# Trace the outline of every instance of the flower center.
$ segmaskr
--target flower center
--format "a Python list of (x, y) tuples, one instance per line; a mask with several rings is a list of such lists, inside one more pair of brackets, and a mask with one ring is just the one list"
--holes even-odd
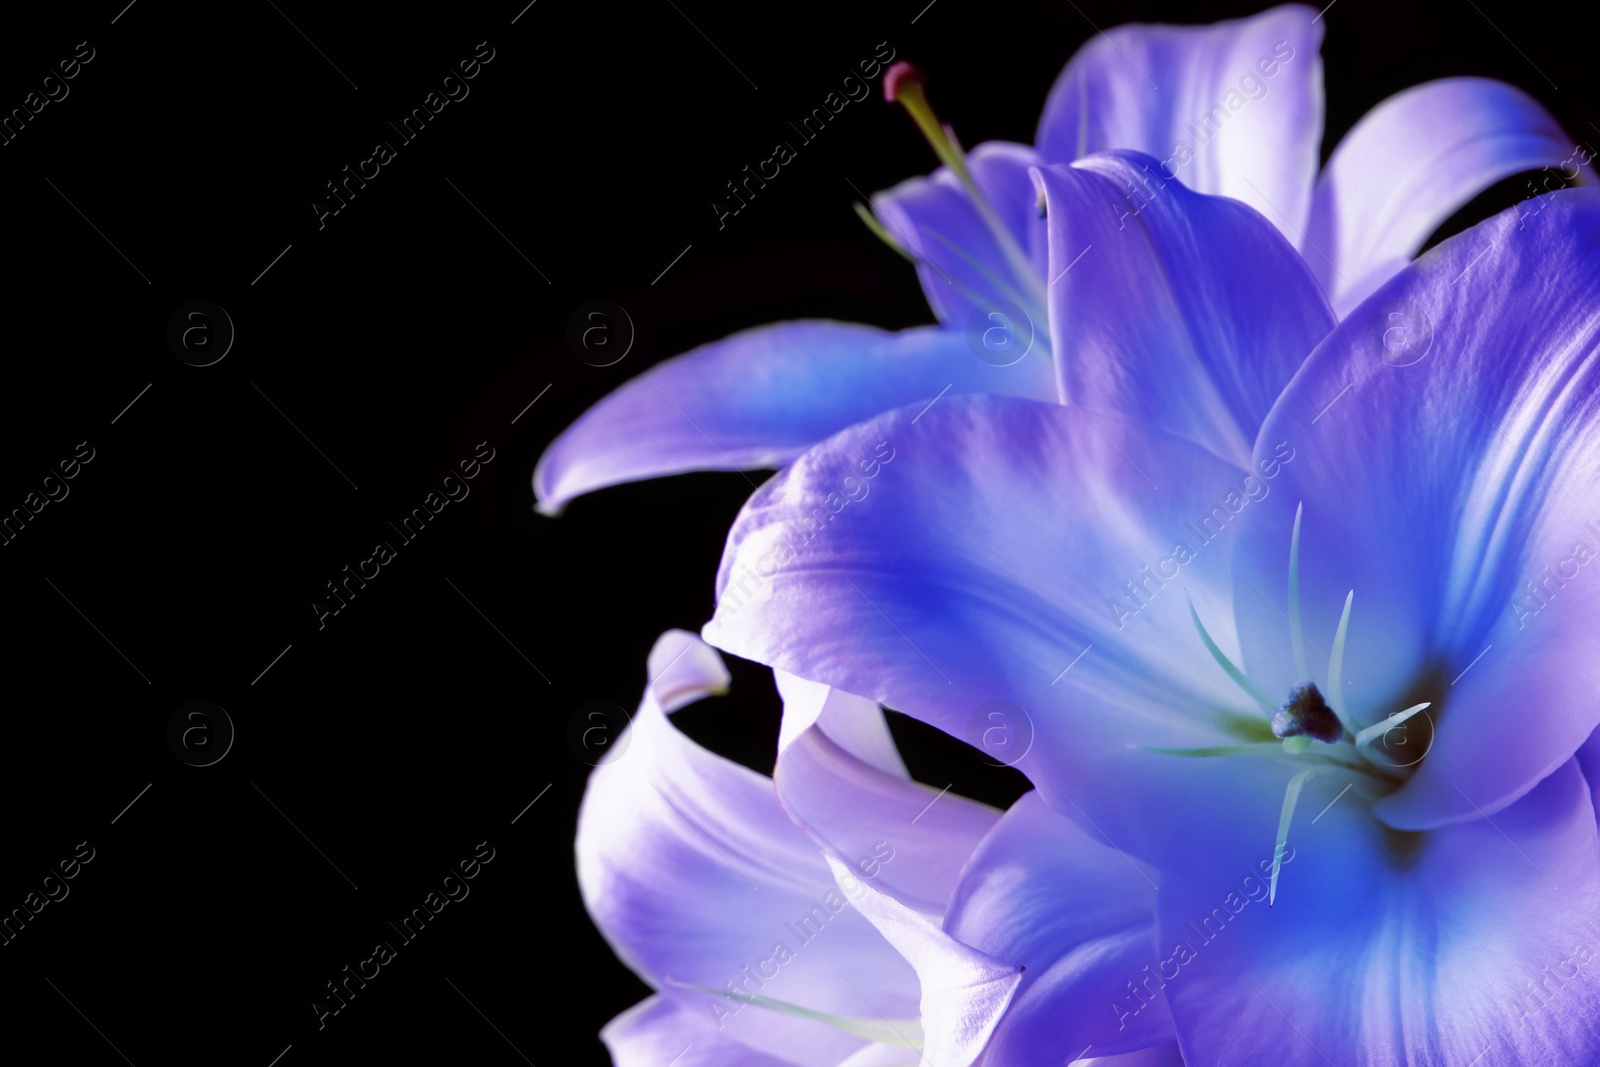
[[(1343, 658), (1354, 592), (1348, 593), (1328, 661), (1328, 697), (1309, 677), (1300, 622), (1298, 559), (1302, 510), (1297, 508), (1290, 549), (1289, 584), (1289, 624), (1297, 674), (1304, 680), (1292, 686), (1285, 701), (1275, 706), (1217, 646), (1190, 601), (1191, 616), (1202, 642), (1225, 673), (1270, 716), (1270, 731), (1280, 744), (1262, 740), (1247, 744), (1194, 749), (1150, 749), (1164, 754), (1207, 757), (1286, 754), (1309, 763), (1288, 782), (1279, 816), (1268, 905), (1275, 900), (1280, 861), (1302, 788), (1319, 771), (1340, 771), (1361, 776), (1348, 786), (1371, 803), (1401, 787), (1431, 746), (1433, 720), (1424, 718), (1417, 735), (1426, 739), (1424, 744), (1410, 745), (1407, 724), (1432, 706), (1432, 701), (1420, 701), (1362, 726), (1354, 722), (1343, 702)], [(1259, 720), (1242, 717), (1246, 735), (1257, 735)], [(1412, 695), (1436, 688), (1426, 680)], [(1392, 758), (1403, 751), (1405, 760)]]

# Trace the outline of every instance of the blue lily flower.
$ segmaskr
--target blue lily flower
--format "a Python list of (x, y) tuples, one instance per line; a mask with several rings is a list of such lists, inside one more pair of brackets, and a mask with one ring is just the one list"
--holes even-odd
[[(610, 485), (689, 471), (779, 467), (832, 433), (897, 406), (974, 393), (1075, 401), (1068, 379), (1076, 372), (1062, 357), (1059, 302), (1046, 296), (1071, 260), (1048, 272), (1048, 241), (1030, 171), (1109, 149), (1133, 149), (1153, 156), (1128, 181), (1139, 196), (1175, 178), (1199, 192), (1233, 197), (1260, 210), (1307, 259), (1312, 275), (1337, 312), (1346, 312), (1414, 256), (1435, 229), (1480, 190), (1519, 171), (1571, 161), (1572, 143), (1543, 108), (1520, 89), (1482, 78), (1451, 78), (1408, 89), (1379, 105), (1350, 132), (1318, 175), (1322, 120), (1321, 24), (1311, 8), (1289, 4), (1255, 16), (1201, 27), (1127, 25), (1097, 36), (1070, 59), (1049, 95), (1034, 147), (991, 141), (966, 154), (930, 108), (915, 73), (901, 66), (886, 76), (886, 90), (907, 107), (945, 165), (875, 196), (869, 224), (915, 262), (938, 325), (897, 331), (834, 321), (793, 321), (747, 330), (665, 361), (603, 398), (549, 446), (533, 473), (539, 509), (554, 515), (576, 496)], [(1116, 207), (1119, 223), (1139, 212), (1137, 197)]]
[[(734, 526), (717, 580), (719, 607), (703, 634), (719, 648), (909, 713), (961, 738), (998, 701), (1032, 732), (1017, 765), (1037, 787), (987, 834), (954, 889), (943, 929), (975, 950), (1028, 969), (989, 1041), (985, 1064), (1042, 1064), (1176, 1041), (1186, 1064), (1535, 1064), (1600, 1063), (1600, 847), (1594, 790), (1600, 786), (1600, 656), (1600, 427), (1600, 192), (1555, 192), (1532, 214), (1509, 211), (1439, 245), (1373, 291), (1303, 359), (1292, 350), (1329, 311), (1312, 269), (1251, 209), (1168, 182), (1119, 230), (1128, 187), (1154, 160), (1118, 152), (1034, 171), (1047, 202), (1052, 272), (1093, 244), (1096, 269), (1070, 272), (1050, 291), (1052, 327), (1074, 405), (974, 394), (889, 412), (819, 443), (755, 493)], [(884, 443), (896, 458), (846, 510), (827, 502)], [(1128, 903), (1147, 906), (1148, 933), (1127, 922), (1122, 938), (1085, 937), (1084, 923)]]

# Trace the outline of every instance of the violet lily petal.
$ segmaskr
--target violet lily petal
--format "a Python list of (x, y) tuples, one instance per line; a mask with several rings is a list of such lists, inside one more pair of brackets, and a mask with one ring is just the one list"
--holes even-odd
[[(1348, 796), (1316, 816), (1341, 790), (1337, 779), (1313, 782), (1296, 819), (1274, 906), (1269, 908), (1262, 874), (1272, 855), (1269, 839), (1237, 833), (1240, 814), (1214, 813), (1212, 863), (1176, 866), (1163, 872), (1158, 902), (1160, 959), (1151, 962), (1169, 980), (1149, 994), (1169, 1006), (1188, 1063), (1233, 1062), (1244, 1040), (1250, 1062), (1312, 1067), (1340, 1064), (1498, 1063), (1524, 1065), (1595, 1062), (1600, 1044), (1590, 1008), (1600, 996), (1600, 915), (1600, 849), (1589, 788), (1572, 760), (1519, 801), (1490, 819), (1406, 836), (1383, 832)], [(1109, 1015), (1139, 1005), (1124, 988), (1103, 1010)]]
[(806, 680), (780, 670), (773, 672), (784, 706), (779, 742), (779, 756), (815, 724), (840, 748), (865, 764), (895, 777), (909, 780), (909, 774), (890, 734), (881, 709), (875, 702), (828, 686)]
[[(828, 860), (842, 889), (855, 906), (916, 969), (921, 989), (920, 1007), (924, 1055), (928, 1062), (955, 1067), (969, 1067), (978, 1059), (1020, 981), (1020, 970), (953, 939), (927, 918), (876, 889), (872, 883), (857, 881), (847, 866), (831, 855)], [(887, 1015), (889, 1010), (862, 994), (878, 1014)]]
[(1592, 797), (1596, 805), (1598, 817), (1600, 814), (1600, 730), (1596, 730), (1577, 751), (1576, 757), (1585, 776), (1590, 785)]
[(1073, 1067), (1185, 1067), (1178, 1043), (1173, 1041), (1134, 1052), (1105, 1057), (1093, 1057), (1074, 1062)]
[(1164, 1005), (1128, 1020), (1106, 1011), (1106, 999), (1122, 994), (1124, 983), (1145, 980), (1139, 969), (1155, 956), (1155, 888), (1148, 876), (1115, 850), (1095, 840), (1073, 822), (1044, 804), (1037, 793), (1026, 794), (1011, 808), (973, 856), (957, 890), (944, 926), (951, 935), (998, 958), (1017, 961), (1027, 967), (1019, 989), (989, 1045), (992, 1063), (1062, 1064), (1092, 1048), (1103, 1054), (1127, 1052), (1171, 1041), (1174, 1032)]
[(772, 1054), (773, 1048), (758, 1050), (735, 1040), (717, 1028), (711, 1015), (691, 998), (658, 994), (640, 1002), (608, 1022), (599, 1034), (611, 1055), (614, 1067), (658, 1067), (670, 1063), (677, 1067), (800, 1067), (808, 1061), (783, 1058)]
[(882, 771), (853, 756), (816, 727), (806, 730), (780, 757), (774, 777), (779, 799), (790, 816), (829, 852), (843, 858), (856, 877), (867, 881), (904, 905), (936, 919), (942, 917), (957, 877), (986, 833), (994, 826), (1001, 814), (987, 805)]
[(555, 514), (572, 498), (606, 486), (686, 471), (752, 469), (778, 466), (832, 432), (892, 407), (933, 398), (948, 388), (950, 393), (985, 392), (1045, 397), (1055, 395), (1047, 358), (1037, 353), (1009, 367), (994, 366), (977, 358), (965, 333), (925, 327), (898, 332), (839, 322), (797, 321), (743, 331), (668, 360), (629, 381), (587, 411), (548, 447), (534, 471), (534, 488), (542, 512)]
[(1289, 239), (1297, 241), (1306, 223), (1317, 169), (1323, 118), (1321, 27), (1312, 8), (1290, 3), (1247, 18), (1201, 26), (1127, 25), (1094, 35), (1064, 67), (1049, 95), (1035, 140), (1046, 162), (1063, 163), (1107, 149), (1130, 149), (1153, 155), (1192, 190), (1242, 200), (1269, 218)]
[[(1567, 163), (1576, 175), (1575, 144), (1543, 106), (1521, 89), (1486, 78), (1460, 77), (1424, 83), (1391, 96), (1368, 113), (1338, 144), (1318, 182), (1301, 249), (1341, 318), (1414, 256), (1431, 234), (1454, 213), (1495, 182), (1527, 170)], [(1523, 205), (1523, 213), (1537, 209), (1537, 202)]]
[(685, 630), (675, 629), (662, 633), (647, 656), (647, 672), (650, 688), (662, 711), (669, 714), (683, 706), (706, 696), (726, 693), (731, 677), (719, 654), (696, 635)]
[(838, 1065), (838, 1067), (921, 1067), (926, 1061), (921, 1050), (874, 1043), (865, 1047)]
[(1111, 152), (1035, 172), (1049, 204), (1051, 268), (1050, 307), (1058, 376), (1064, 396), (1092, 412), (1106, 411), (1138, 419), (1198, 442), (1238, 466), (1247, 467), (1261, 421), (1304, 359), (1336, 323), (1313, 277), (1288, 242), (1259, 214), (1227, 198), (1198, 195), (1176, 181), (1160, 179), (1156, 160), (1131, 152)]

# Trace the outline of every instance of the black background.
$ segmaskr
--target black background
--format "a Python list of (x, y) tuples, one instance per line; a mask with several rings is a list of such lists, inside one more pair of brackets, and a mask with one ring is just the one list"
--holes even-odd
[[(884, 40), (932, 73), (931, 97), (965, 142), (1029, 140), (1054, 75), (1095, 29), (1138, 20), (1205, 21), (1253, 12), (1253, 6), (936, 0), (760, 6), (711, 0), (310, 6), (112, 0), (8, 17), (0, 42), (0, 111), (9, 111), (84, 40), (96, 56), (0, 155), (8, 348), (0, 404), (0, 512), (19, 506), (58, 459), (86, 440), (96, 456), (0, 555), (5, 635), (2, 912), (84, 840), (97, 856), (0, 954), (7, 1051), (80, 1064), (409, 1062), (606, 1063), (595, 1031), (647, 989), (617, 962), (581, 910), (571, 863), (574, 820), (589, 768), (566, 743), (568, 717), (587, 699), (635, 706), (654, 637), (708, 619), (721, 538), (751, 486), (740, 474), (706, 474), (599, 492), (552, 521), (533, 513), (530, 472), (543, 447), (589, 404), (652, 363), (740, 328), (787, 317), (829, 317), (899, 327), (931, 320), (910, 269), (863, 228), (849, 207), (858, 195), (932, 168), (932, 156), (903, 114), (874, 96), (851, 107), (721, 231), (709, 200)], [(1579, 141), (1599, 140), (1591, 48), (1553, 13), (1499, 0), (1417, 4), (1340, 0), (1326, 16), (1327, 147), (1381, 98), (1427, 78), (1470, 73), (1505, 78), (1540, 97)], [(496, 855), (457, 903), (320, 1032), (307, 1002), (482, 840)], [(321, 629), (310, 602), (485, 440), (496, 454), (470, 489)], [(495, 55), (455, 102), (320, 229), (309, 203), (485, 40)], [(735, 663), (735, 694), (678, 716), (691, 732), (751, 766), (770, 770), (779, 707), (764, 672)], [(624, 306), (638, 333), (627, 359), (603, 370), (582, 363), (564, 341), (572, 310), (595, 297)], [(233, 749), (214, 767), (184, 766), (166, 746), (167, 717), (191, 698), (223, 705), (238, 730)], [(225, 306), (238, 334), (225, 360), (202, 369), (178, 361), (164, 339), (169, 314), (192, 298)], [(981, 774), (961, 749), (897, 722), (919, 776), (1004, 803), (1020, 788), (1015, 776)], [(1454, 230), (1524, 196), (1517, 180), (1502, 183), (1445, 228)]]

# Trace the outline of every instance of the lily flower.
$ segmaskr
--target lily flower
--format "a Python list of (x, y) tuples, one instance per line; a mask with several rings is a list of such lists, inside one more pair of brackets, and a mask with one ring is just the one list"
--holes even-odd
[[(1073, 988), (999, 1064), (1061, 1063), (1060, 1033), (1131, 1035), (1153, 1047), (1175, 1036), (1185, 1063), (1533, 1065), (1600, 1062), (1600, 848), (1594, 792), (1600, 785), (1600, 655), (1600, 192), (1555, 192), (1531, 218), (1510, 210), (1438, 245), (1378, 288), (1318, 344), (1278, 394), (1269, 337), (1290, 338), (1327, 310), (1305, 261), (1261, 239), (1259, 215), (1169, 182), (1119, 232), (1110, 217), (1149, 158), (1115, 153), (1035, 172), (1049, 208), (1050, 269), (1058, 271), (1089, 242), (1103, 259), (1051, 289), (1053, 329), (1097, 401), (1073, 406), (975, 394), (889, 412), (820, 443), (757, 490), (735, 523), (718, 577), (719, 610), (703, 632), (718, 648), (906, 712), (963, 738), (978, 711), (1002, 700), (1033, 732), (1018, 766), (1038, 787), (988, 834), (953, 896), (945, 930), (975, 949)], [(1150, 901), (1155, 934), (1082, 955), (1072, 923), (1129, 895)], [(896, 452), (871, 491), (800, 546), (793, 540), (864, 453), (884, 442)], [(1122, 869), (1075, 863), (1059, 824), (1114, 852)]]
[[(1067, 62), (1047, 100), (1034, 147), (990, 141), (967, 153), (931, 108), (915, 69), (899, 63), (884, 76), (887, 96), (905, 105), (943, 164), (936, 172), (875, 195), (868, 225), (914, 262), (938, 325), (895, 331), (836, 321), (791, 321), (745, 330), (663, 362), (610, 393), (550, 444), (532, 478), (540, 511), (556, 515), (571, 499), (604, 486), (690, 471), (777, 468), (833, 433), (897, 406), (975, 393), (1074, 401), (1060, 344), (1063, 328), (1048, 293), (1076, 261), (1063, 261), (1047, 272), (1047, 235), (1029, 172), (1109, 149), (1136, 149), (1152, 156), (1133, 187), (1154, 188), (1175, 178), (1199, 192), (1235, 197), (1263, 212), (1301, 253), (1336, 312), (1344, 313), (1412, 258), (1441, 223), (1490, 184), (1515, 173), (1572, 160), (1572, 142), (1534, 98), (1511, 86), (1482, 78), (1450, 78), (1414, 87), (1384, 101), (1357, 124), (1317, 174), (1322, 130), (1321, 24), (1312, 8), (1294, 4), (1208, 26), (1129, 25), (1096, 36)], [(1138, 210), (1123, 204), (1119, 222)]]

